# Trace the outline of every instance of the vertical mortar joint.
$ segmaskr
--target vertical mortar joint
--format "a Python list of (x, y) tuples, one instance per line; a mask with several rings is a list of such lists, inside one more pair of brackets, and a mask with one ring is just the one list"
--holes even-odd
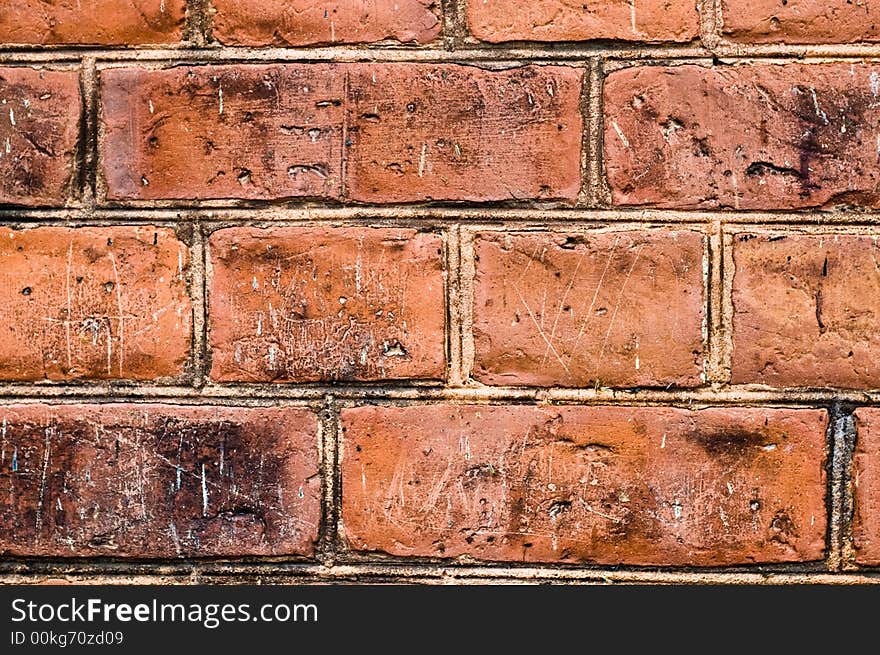
[(837, 571), (854, 568), (854, 556), (852, 540), (853, 499), (852, 492), (852, 465), (857, 435), (854, 413), (856, 407), (850, 403), (835, 400), (829, 411), (829, 446), (831, 450), (828, 472), (830, 482), (828, 503), (830, 511), (828, 538), (829, 549), (828, 560), (829, 569)]

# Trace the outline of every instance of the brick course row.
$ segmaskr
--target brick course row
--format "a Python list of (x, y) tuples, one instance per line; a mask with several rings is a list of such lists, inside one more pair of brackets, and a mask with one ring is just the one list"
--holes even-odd
[[(445, 558), (463, 556), (499, 561), (702, 566), (816, 561), (826, 554), (826, 412), (807, 409), (472, 406), (443, 404), (415, 407), (361, 407), (342, 410), (342, 515), (344, 547), (354, 552)], [(321, 522), (321, 487), (317, 415), (308, 408), (185, 407), (155, 404), (53, 405), (1, 406), (0, 480), (4, 490), (0, 510), (6, 528), (0, 536), (0, 553), (9, 556), (101, 556), (155, 558), (269, 555), (314, 556)], [(880, 563), (877, 517), (879, 455), (876, 409), (856, 412), (859, 431), (855, 481), (856, 515), (854, 544), (861, 564)]]
[[(443, 381), (446, 377), (446, 309), (447, 279), (445, 233), (404, 228), (324, 228), (222, 228), (208, 237), (208, 328), (212, 380), (220, 382), (285, 382), (414, 380)], [(485, 385), (521, 386), (694, 388), (706, 383), (706, 235), (697, 230), (655, 229), (639, 230), (585, 230), (577, 232), (478, 232), (474, 234), (473, 322), (474, 380)], [(0, 350), (0, 379), (17, 381), (95, 379), (180, 380), (192, 367), (193, 285), (189, 246), (169, 228), (116, 226), (111, 228), (35, 227), (0, 231), (0, 254), (4, 283), (0, 296), (10, 312)], [(877, 238), (869, 234), (797, 234), (776, 232), (737, 232), (727, 236), (732, 265), (731, 383), (776, 387), (880, 388), (878, 320), (880, 313)]]
[[(165, 69), (114, 68), (101, 71), (100, 178), (108, 201), (175, 200), (182, 201), (318, 199), (337, 202), (385, 204), (433, 201), (507, 202), (548, 201), (575, 206), (582, 195), (581, 145), (585, 122), (580, 106), (585, 71), (571, 66), (528, 66), (498, 71), (458, 65), (392, 64), (292, 64), (288, 65), (194, 66)], [(855, 63), (730, 66), (636, 66), (611, 73), (604, 84), (604, 166), (613, 206), (735, 210), (880, 207), (876, 136), (871, 129), (880, 105), (880, 68)], [(60, 207), (75, 197), (74, 162), (79, 147), (81, 109), (77, 73), (6, 67), (0, 70), (0, 203)]]
[[(434, 0), (334, 0), (329, 2), (266, 0), (244, 4), (235, 0), (212, 0), (207, 15), (210, 34), (220, 44), (236, 46), (292, 46), (390, 42), (413, 44), (436, 44), (443, 30), (440, 3)], [(470, 36), (483, 42), (617, 40), (633, 42), (692, 42), (700, 37), (700, 17), (696, 0), (601, 0), (583, 5), (554, 0), (536, 0), (525, 6), (513, 0), (468, 0), (465, 18)], [(178, 45), (185, 37), (186, 0), (27, 0), (0, 9), (0, 44), (27, 45)], [(828, 43), (873, 42), (880, 38), (877, 5), (870, 1), (841, 0), (782, 3), (772, 0), (723, 0), (721, 35), (741, 43)]]

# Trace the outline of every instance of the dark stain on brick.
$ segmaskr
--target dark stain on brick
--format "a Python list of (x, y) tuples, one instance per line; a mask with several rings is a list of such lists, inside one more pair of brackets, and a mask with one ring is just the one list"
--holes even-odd
[[(53, 551), (68, 542), (77, 555), (166, 554), (197, 557), (222, 549), (230, 539), (238, 549), (264, 549), (284, 540), (289, 527), (280, 493), (291, 493), (292, 482), (285, 480), (288, 452), (261, 440), (252, 427), (230, 420), (203, 420), (143, 413), (143, 418), (130, 417), (123, 421), (65, 418), (5, 425), (0, 481), (10, 488), (10, 501), (0, 503), (0, 516), (18, 550)], [(0, 552), (9, 552), (8, 546), (0, 541)]]
[(775, 448), (777, 444), (776, 440), (769, 435), (735, 426), (726, 429), (701, 431), (695, 429), (685, 436), (698, 444), (711, 456), (723, 462), (735, 462), (743, 460), (752, 460), (762, 448)]

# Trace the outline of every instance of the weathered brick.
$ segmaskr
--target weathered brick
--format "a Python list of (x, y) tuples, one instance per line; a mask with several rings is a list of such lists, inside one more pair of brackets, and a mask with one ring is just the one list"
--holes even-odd
[(403, 407), (365, 407), (342, 410), (344, 437), (342, 464), (343, 525), (351, 549), (382, 552), (400, 556), (471, 557), (487, 560), (700, 566), (817, 560), (823, 556), (825, 533), (825, 411), (748, 408), (689, 410), (653, 407), (559, 407), (434, 405)]
[(211, 266), (209, 323), (213, 379), (224, 381), (312, 381), (412, 379), (441, 379), (445, 373), (445, 311), (442, 242), (438, 235), (407, 229), (331, 228), (233, 228), (215, 232), (210, 239)]
[[(582, 72), (568, 67), (530, 67), (492, 72), (467, 66), (403, 64), (200, 66), (157, 71), (118, 69), (103, 71), (104, 167), (109, 199), (276, 199), (290, 197), (339, 198), (342, 194), (342, 173), (347, 170), (346, 188), (350, 199), (368, 202), (411, 202), (432, 199), (484, 201), (510, 199), (575, 199), (580, 189), (580, 150), (582, 124), (579, 106)], [(341, 161), (345, 133), (346, 168)]]
[(16, 556), (103, 556), (140, 558), (312, 554), (320, 517), (320, 480), (317, 449), (317, 419), (310, 410), (292, 408), (191, 407), (130, 405), (20, 405), (0, 408), (2, 424), (0, 517), (4, 528), (0, 534), (0, 554)]
[(71, 44), (125, 45), (174, 43), (181, 40), (186, 4), (186, 0), (18, 0), (0, 5), (0, 43), (7, 44), (58, 45)]
[(733, 40), (760, 43), (847, 43), (863, 41), (877, 41), (880, 37), (880, 5), (870, 0), (800, 0), (793, 2), (774, 0), (723, 0), (723, 33)]
[(857, 429), (857, 437), (853, 468), (854, 506), (853, 539), (857, 562), (864, 565), (880, 565), (880, 428), (880, 411), (876, 408), (859, 408), (855, 413)]
[(223, 44), (257, 46), (264, 45), (293, 46), (340, 43), (369, 43), (388, 39), (410, 43), (427, 43), (436, 39), (441, 31), (440, 4), (437, 0), (332, 0), (326, 3), (313, 0), (261, 0), (243, 3), (238, 0), (212, 0), (215, 13), (212, 24), (212, 35)]
[(583, 71), (562, 66), (529, 66), (510, 70), (492, 71), (458, 65), (357, 65), (351, 69), (350, 138), (353, 146), (348, 150), (348, 188), (351, 199), (376, 203), (433, 200), (485, 201), (539, 199), (576, 200), (580, 187), (580, 153), (582, 122), (579, 105)]
[(875, 236), (828, 234), (821, 235), (741, 233), (734, 236), (733, 331), (732, 382), (737, 383), (758, 383), (781, 387), (821, 387), (880, 388), (880, 279), (878, 275), (879, 252)]
[(104, 134), (104, 171), (109, 199), (215, 199), (222, 198), (273, 199), (307, 196), (333, 198), (341, 193), (344, 73), (333, 65), (217, 66), (179, 67), (165, 70), (115, 69), (102, 71)]
[(700, 383), (704, 357), (702, 326), (704, 315), (703, 274), (703, 237), (699, 232), (658, 230), (559, 234), (543, 232), (527, 233), (482, 233), (476, 236), (475, 253), (477, 258), (474, 297), (475, 379), (487, 384), (592, 386), (691, 386)]
[(607, 174), (615, 204), (692, 208), (782, 209), (845, 205), (880, 206), (880, 171), (877, 167), (877, 137), (873, 128), (880, 118), (880, 67), (865, 64), (755, 65), (709, 68), (693, 65), (670, 67), (636, 67), (611, 73), (605, 87), (605, 146)]
[(599, 0), (588, 3), (573, 3), (566, 0), (536, 0), (526, 3), (515, 0), (469, 0), (467, 4), (470, 31), (476, 38), (490, 42), (519, 41), (576, 41), (594, 39), (609, 39), (644, 42), (669, 41), (691, 41), (699, 35), (699, 17), (694, 0), (638, 0)]
[(70, 71), (55, 71), (5, 67), (0, 69), (0, 204), (14, 204), (30, 206), (51, 205), (64, 205), (70, 193), (70, 186), (79, 132), (81, 105), (77, 73)]
[(0, 232), (0, 304), (6, 313), (0, 332), (0, 379), (19, 380), (102, 378), (152, 379), (180, 375), (188, 357), (191, 343), (192, 307), (187, 292), (189, 256), (187, 247), (167, 228), (139, 227), (113, 227), (91, 228), (42, 227), (22, 230), (3, 228)]

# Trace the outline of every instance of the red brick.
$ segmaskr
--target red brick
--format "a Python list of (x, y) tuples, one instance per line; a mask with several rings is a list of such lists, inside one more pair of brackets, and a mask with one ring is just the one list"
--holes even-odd
[(312, 554), (320, 517), (320, 480), (317, 447), (317, 419), (309, 410), (294, 408), (178, 407), (168, 405), (20, 405), (0, 408), (2, 427), (0, 515), (4, 528), (0, 537), (0, 553), (9, 556), (101, 556), (142, 558)]
[(178, 67), (166, 70), (116, 69), (102, 71), (104, 134), (103, 165), (109, 199), (213, 199), (224, 198), (269, 199), (310, 196), (334, 199), (341, 192), (344, 73), (334, 65), (219, 66)]
[(777, 0), (723, 0), (723, 33), (735, 41), (758, 43), (846, 43), (880, 40), (880, 6), (870, 0), (799, 0), (795, 2), (781, 2)]
[(18, 0), (0, 5), (0, 43), (7, 44), (58, 45), (71, 44), (123, 45), (175, 43), (181, 40), (186, 4), (186, 0)]
[(445, 313), (442, 241), (438, 235), (407, 229), (331, 228), (231, 228), (214, 233), (210, 240), (211, 264), (209, 321), (213, 379), (221, 381), (267, 381), (290, 382), (353, 380), (438, 379), (445, 377)]
[(475, 378), (484, 384), (591, 386), (692, 386), (700, 383), (704, 357), (702, 325), (705, 316), (703, 288), (703, 237), (699, 232), (660, 230), (558, 234), (544, 232), (524, 233), (479, 233), (475, 246), (477, 261), (474, 295)]
[(699, 17), (694, 0), (640, 0), (636, 1), (618, 0), (598, 0), (588, 3), (573, 3), (566, 0), (536, 0), (526, 3), (515, 0), (469, 0), (467, 4), (470, 31), (478, 39), (491, 42), (518, 41), (576, 41), (594, 39), (610, 39), (641, 42), (658, 41), (691, 41), (699, 35)]
[(566, 67), (529, 67), (492, 72), (467, 66), (403, 64), (300, 65), (184, 67), (158, 71), (115, 69), (103, 71), (104, 167), (108, 199), (277, 199), (291, 197), (339, 198), (342, 194), (342, 142), (345, 133), (348, 197), (363, 202), (412, 202), (426, 200), (576, 199), (580, 188), (580, 150), (582, 124), (579, 107), (582, 71)]
[(855, 413), (858, 434), (854, 456), (853, 486), (854, 496), (854, 512), (853, 537), (857, 562), (864, 565), (880, 565), (880, 428), (880, 411), (876, 408), (859, 408)]
[(880, 206), (880, 172), (877, 167), (877, 136), (873, 128), (880, 118), (880, 68), (862, 64), (759, 64), (711, 68), (690, 65), (671, 67), (635, 67), (610, 74), (605, 87), (605, 148), (608, 178), (615, 204), (689, 208), (786, 209), (845, 205)]
[(189, 272), (189, 251), (168, 228), (143, 227), (81, 228), (47, 227), (19, 230), (4, 228), (0, 231), (0, 303), (7, 314), (0, 330), (0, 380), (54, 380), (127, 378), (144, 380), (180, 375), (190, 354), (192, 310), (187, 291)]
[(576, 200), (580, 187), (580, 153), (582, 122), (579, 106), (583, 72), (571, 67), (533, 66), (497, 71), (452, 65), (358, 65), (351, 69), (350, 137), (353, 144), (348, 153), (348, 186), (351, 199), (377, 203), (434, 200), (486, 201), (540, 199)]
[(222, 44), (256, 46), (265, 45), (288, 46), (341, 43), (370, 43), (388, 39), (410, 43), (429, 43), (437, 38), (441, 29), (440, 4), (437, 0), (332, 0), (326, 3), (313, 0), (265, 0), (243, 3), (238, 0), (212, 0), (215, 13), (212, 24), (212, 35)]
[(64, 205), (71, 192), (71, 180), (79, 132), (81, 105), (77, 73), (70, 71), (54, 71), (7, 67), (0, 69), (0, 204), (14, 204), (30, 206)]
[(863, 235), (743, 234), (734, 235), (733, 334), (732, 381), (736, 383), (756, 383), (782, 387), (819, 387), (880, 388), (880, 279), (877, 274), (880, 255), (875, 237)]
[(823, 556), (825, 533), (825, 411), (815, 410), (732, 408), (692, 411), (674, 408), (481, 406), (438, 405), (402, 407), (365, 407), (343, 410), (344, 446), (342, 461), (343, 525), (350, 547), (356, 551), (379, 551), (399, 556), (470, 557), (485, 560), (703, 566), (818, 560)]

